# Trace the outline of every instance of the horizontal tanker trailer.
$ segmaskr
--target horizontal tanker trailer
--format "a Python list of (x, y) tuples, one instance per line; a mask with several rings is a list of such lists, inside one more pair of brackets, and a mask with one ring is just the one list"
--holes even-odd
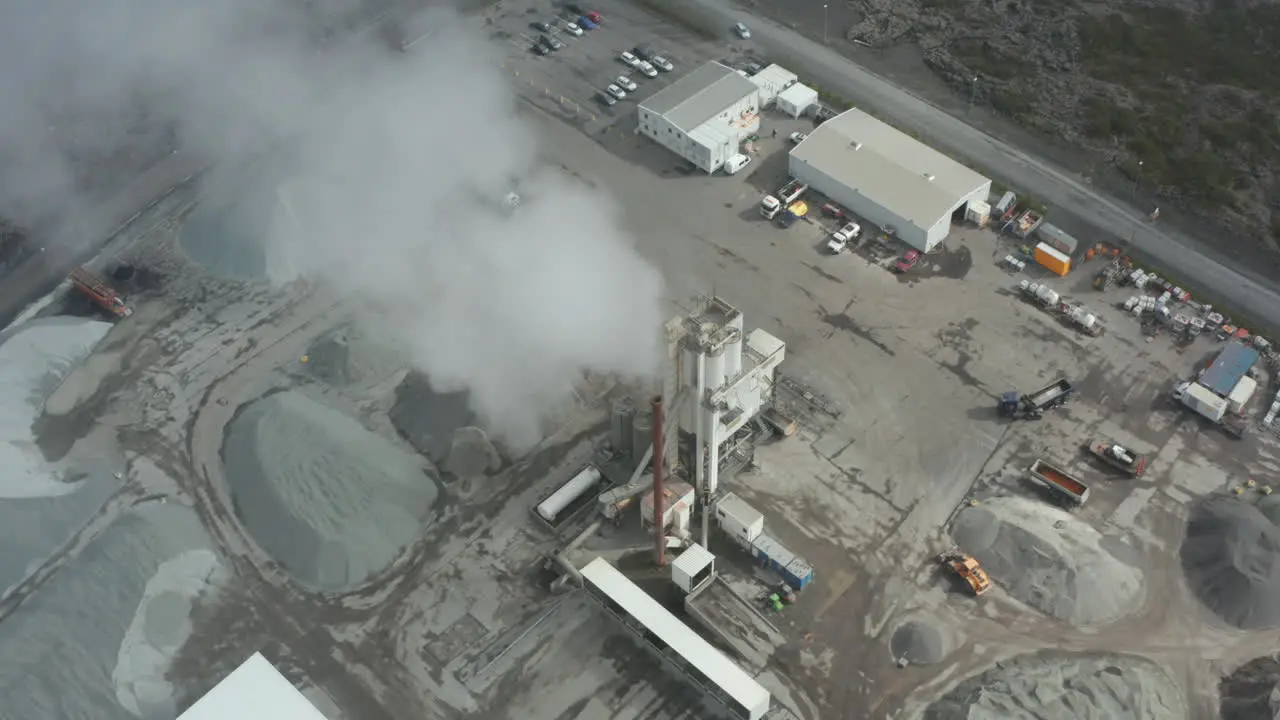
[(535, 511), (538, 516), (553, 527), (557, 526), (569, 516), (576, 514), (576, 510), (582, 507), (584, 498), (596, 496), (594, 492), (604, 483), (604, 477), (600, 469), (593, 465), (588, 465), (553, 492), (535, 507)]
[(1028, 468), (1031, 479), (1046, 488), (1051, 494), (1064, 499), (1075, 505), (1083, 505), (1090, 495), (1090, 488), (1081, 481), (1065, 470), (1050, 463), (1043, 459), (1038, 459)]

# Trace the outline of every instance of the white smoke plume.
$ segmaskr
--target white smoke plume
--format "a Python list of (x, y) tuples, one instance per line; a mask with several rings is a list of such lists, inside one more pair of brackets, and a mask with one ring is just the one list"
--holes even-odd
[[(4, 109), (0, 156), (14, 161), (0, 176), (0, 213), (32, 213), (84, 201), (75, 179), (82, 156), (116, 147), (138, 128), (138, 107), (146, 108), (141, 133), (172, 126), (178, 144), (208, 153), (223, 176), (254, 169), (243, 185), (280, 182), (281, 211), (264, 236), (272, 279), (282, 281), (300, 275), (320, 277), (380, 309), (375, 318), (398, 336), (438, 390), (469, 389), (474, 409), (492, 429), (516, 446), (537, 441), (544, 412), (566, 398), (583, 371), (647, 375), (657, 366), (663, 289), (660, 274), (637, 253), (609, 196), (540, 165), (537, 134), (521, 115), (505, 74), (474, 20), (438, 8), (418, 21), (430, 34), (402, 53), (389, 51), (374, 33), (320, 45), (313, 17), (284, 1), (208, 0), (197, 4), (152, 0), (9, 0), (17, 4), (0, 12), (4, 36), (21, 36), (19, 50), (0, 51), (18, 63), (1, 69), (0, 90), (18, 90), (29, 104)], [(71, 155), (46, 129), (56, 118), (94, 128), (76, 135), (79, 148)], [(523, 200), (511, 213), (504, 212), (503, 197), (515, 188)], [(324, 13), (332, 18), (353, 9), (335, 4)], [(23, 134), (46, 139), (43, 143), (14, 143)], [(35, 181), (16, 182), (16, 167)]]

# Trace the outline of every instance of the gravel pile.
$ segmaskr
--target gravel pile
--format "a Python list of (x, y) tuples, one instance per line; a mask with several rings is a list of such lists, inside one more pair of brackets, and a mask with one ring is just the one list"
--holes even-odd
[(482, 429), (474, 427), (465, 427), (457, 430), (453, 435), (448, 455), (442, 467), (443, 470), (459, 478), (475, 478), (498, 471), (503, 464), (499, 452)]
[(1225, 720), (1280, 720), (1280, 660), (1275, 656), (1266, 656), (1250, 661), (1222, 680), (1219, 687), (1221, 717)]
[(1210, 498), (1191, 512), (1181, 553), (1181, 560), (1190, 588), (1209, 609), (1230, 625), (1247, 630), (1280, 627), (1280, 528), (1272, 518), (1278, 515), (1274, 499), (1266, 498), (1264, 506), (1235, 496)]
[(435, 391), (426, 375), (419, 372), (409, 372), (395, 391), (395, 402), (388, 414), (398, 433), (417, 450), (438, 465), (444, 465), (450, 452), (455, 431), (471, 425), (475, 419), (470, 407), (470, 394), (465, 391), (443, 393)]
[(1111, 543), (1091, 526), (1066, 512), (1044, 503), (1024, 498), (1004, 497), (962, 510), (952, 530), (953, 537), (960, 548), (976, 557), (995, 581), (1014, 597), (1051, 616), (1077, 626), (1101, 625), (1117, 620), (1135, 610), (1143, 598), (1143, 576), (1140, 570), (1122, 561), (1105, 548)]
[(42, 413), (45, 401), (72, 369), (90, 355), (93, 349), (111, 328), (110, 323), (74, 318), (50, 318), (30, 321), (0, 333), (0, 469), (0, 498), (23, 498), (60, 496), (75, 491), (76, 485), (62, 482), (61, 474), (46, 462), (35, 441), (32, 430), (33, 424)]
[(302, 582), (327, 590), (352, 589), (386, 568), (419, 536), (430, 521), (438, 490), (421, 459), (366, 429), (353, 419), (294, 391), (265, 397), (245, 407), (229, 425), (222, 453), (237, 512), (260, 545)]
[(913, 665), (925, 665), (939, 663), (948, 653), (948, 642), (943, 632), (933, 625), (913, 619), (895, 629), (890, 641), (890, 649), (895, 661), (904, 661)]
[(1138, 657), (1113, 655), (1081, 655), (1047, 652), (1014, 657), (962, 682), (926, 709), (923, 720), (1185, 720), (1188, 716), (1183, 692), (1159, 666)]
[(348, 325), (334, 330), (318, 339), (307, 352), (307, 370), (314, 376), (335, 387), (342, 387), (380, 381), (391, 375), (405, 364), (390, 342), (375, 336), (359, 325)]

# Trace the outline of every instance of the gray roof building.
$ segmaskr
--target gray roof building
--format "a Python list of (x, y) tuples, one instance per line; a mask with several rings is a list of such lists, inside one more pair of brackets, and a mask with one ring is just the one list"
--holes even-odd
[[(989, 180), (973, 170), (860, 110), (852, 109), (822, 124), (791, 152), (791, 157), (803, 167), (811, 168), (865, 200), (866, 204), (877, 206), (919, 228), (925, 229), (942, 227), (941, 220), (971, 198), (983, 199), (990, 186)], [(820, 188), (828, 194), (834, 194), (832, 189)], [(792, 162), (793, 175), (798, 163)]]
[(640, 103), (640, 107), (665, 118), (675, 127), (688, 133), (692, 132), (702, 125), (742, 99), (759, 92), (759, 87), (733, 69), (719, 63), (712, 61), (692, 71)]

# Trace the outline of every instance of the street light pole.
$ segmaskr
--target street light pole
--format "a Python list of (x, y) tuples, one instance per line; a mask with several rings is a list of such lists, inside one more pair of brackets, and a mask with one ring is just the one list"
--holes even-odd
[(1137, 163), (1137, 167), (1134, 179), (1134, 195), (1137, 197), (1144, 161), (1140, 160)]
[(971, 80), (971, 92), (969, 104), (969, 110), (971, 111), (976, 99), (976, 85), (978, 81), (978, 77), (974, 76)]
[(824, 22), (823, 41), (824, 45), (827, 44), (828, 38), (828, 5), (824, 3), (823, 7), (824, 13)]

